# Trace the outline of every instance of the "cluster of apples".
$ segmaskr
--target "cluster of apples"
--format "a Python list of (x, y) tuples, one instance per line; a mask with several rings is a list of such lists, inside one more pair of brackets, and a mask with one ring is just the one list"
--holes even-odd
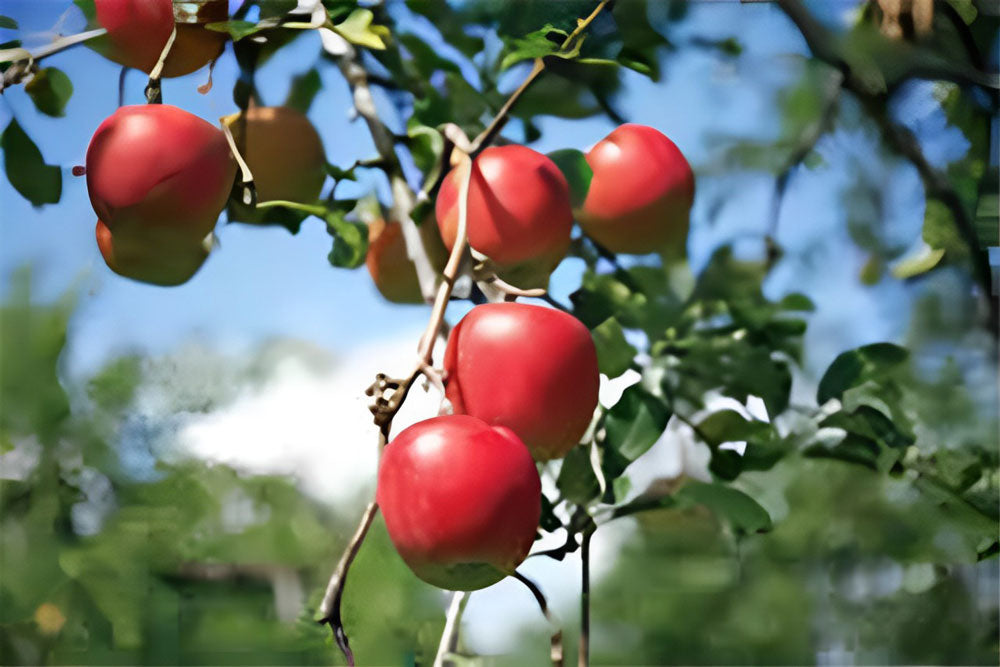
[[(386, 446), (379, 469), (377, 496), (392, 542), (416, 576), (448, 590), (473, 590), (489, 586), (512, 573), (527, 555), (536, 536), (541, 510), (540, 480), (536, 463), (564, 457), (581, 439), (593, 418), (598, 398), (599, 376), (596, 350), (588, 329), (573, 316), (552, 308), (507, 302), (476, 306), (451, 332), (444, 358), (446, 393), (455, 414), (422, 421), (402, 431)], [(581, 211), (572, 212), (567, 181), (551, 159), (524, 146), (512, 145), (486, 149), (474, 162), (468, 198), (468, 236), (471, 246), (491, 258), (501, 272), (512, 280), (544, 283), (567, 251), (574, 216), (589, 235), (614, 252), (637, 253), (674, 249), (685, 241), (694, 191), (693, 173), (683, 155), (669, 139), (652, 128), (628, 124), (616, 129), (586, 156), (594, 175)], [(436, 201), (437, 219), (444, 243), (451, 248), (456, 238), (460, 174), (455, 169), (446, 178)]]
[[(564, 457), (581, 439), (593, 418), (598, 396), (599, 376), (596, 350), (588, 329), (573, 316), (553, 308), (507, 302), (476, 306), (450, 333), (444, 360), (446, 393), (455, 413), (422, 421), (402, 431), (387, 445), (380, 463), (377, 494), (391, 539), (405, 562), (423, 580), (449, 590), (471, 590), (488, 586), (511, 574), (527, 555), (535, 537), (542, 507), (537, 463)], [(473, 160), (468, 197), (467, 234), (471, 248), (488, 257), (505, 280), (523, 287), (544, 285), (568, 251), (574, 219), (588, 236), (614, 253), (683, 252), (694, 193), (694, 176), (685, 158), (671, 140), (653, 128), (627, 123), (614, 130), (585, 155), (593, 175), (583, 204), (574, 212), (566, 177), (549, 157), (521, 145), (489, 147)], [(237, 166), (222, 130), (172, 105), (123, 106), (101, 124), (89, 144), (86, 161), (88, 190), (97, 217), (97, 243), (109, 268), (125, 276), (162, 286), (188, 281), (209, 254), (213, 229), (232, 192)], [(325, 160), (320, 137), (304, 115), (286, 107), (254, 107), (234, 126), (234, 139), (253, 173), (259, 200), (316, 201), (325, 180)], [(147, 71), (154, 66), (176, 19), (170, 0), (96, 0), (97, 20), (108, 29), (107, 54), (118, 62)], [(378, 221), (371, 225), (368, 267), (379, 290), (392, 302), (422, 301), (414, 264), (409, 260), (399, 223)], [(443, 244), (450, 250), (457, 240), (462, 173), (457, 168), (446, 175), (436, 201), (435, 215)], [(170, 73), (184, 73), (197, 61), (218, 56), (218, 49), (194, 48), (186, 55), (183, 44)], [(236, 211), (252, 222), (259, 211)]]
[[(212, 231), (231, 194), (237, 168), (222, 130), (177, 107), (166, 105), (124, 106), (102, 122), (91, 139), (86, 158), (88, 192), (97, 217), (96, 234), (98, 246), (107, 265), (116, 273), (143, 282), (165, 286), (185, 283), (200, 269), (212, 247)], [(189, 74), (220, 55), (227, 35), (204, 28), (204, 24), (228, 19), (228, 0), (180, 2), (169, 0), (95, 0), (95, 20), (108, 32), (94, 47), (114, 62), (149, 73), (153, 69), (174, 29), (178, 31), (162, 71), (165, 78)], [(234, 128), (234, 137), (253, 173), (259, 199), (310, 202), (319, 197), (325, 178), (325, 156), (319, 134), (304, 115), (289, 107), (253, 107)], [(241, 210), (237, 212), (249, 222), (260, 221), (256, 212)]]

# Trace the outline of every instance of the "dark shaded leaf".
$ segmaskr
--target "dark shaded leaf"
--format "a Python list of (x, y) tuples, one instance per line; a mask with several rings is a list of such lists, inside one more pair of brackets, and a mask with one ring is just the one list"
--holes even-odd
[(333, 247), (327, 258), (333, 266), (341, 268), (355, 268), (364, 263), (367, 254), (368, 242), (367, 227), (363, 223), (345, 220), (343, 211), (331, 209), (323, 216), (327, 224), (328, 231), (334, 239)]
[(204, 26), (210, 30), (229, 34), (233, 42), (237, 42), (246, 37), (268, 28), (267, 25), (262, 26), (252, 22), (243, 20), (231, 20), (229, 21), (208, 23)]
[(9, 17), (0, 15), (0, 28), (5, 29), (10, 29), (14, 30), (18, 29), (18, 25), (16, 21)]
[(616, 319), (610, 318), (593, 329), (591, 333), (597, 351), (599, 371), (611, 378), (617, 377), (629, 369), (637, 351), (625, 338), (623, 329)]
[(909, 353), (905, 348), (889, 343), (875, 343), (842, 353), (834, 361), (828, 368), (821, 379), (817, 393), (817, 403), (822, 404), (833, 398), (840, 399), (845, 391), (886, 373), (907, 359)]
[(557, 481), (557, 487), (563, 496), (569, 500), (579, 505), (585, 505), (600, 494), (600, 487), (599, 482), (591, 462), (589, 445), (580, 445), (572, 449), (564, 458)]
[(720, 518), (730, 523), (738, 533), (757, 533), (770, 531), (772, 527), (771, 518), (765, 509), (751, 497), (736, 489), (723, 485), (698, 482), (689, 482), (673, 496), (679, 503), (698, 504), (704, 505)]
[(292, 84), (284, 105), (295, 109), (303, 113), (307, 113), (315, 97), (321, 89), (322, 83), (318, 70), (314, 67), (292, 78)]
[(574, 149), (564, 149), (549, 153), (548, 157), (557, 165), (569, 184), (571, 204), (574, 209), (582, 206), (587, 194), (593, 176), (593, 172), (586, 160), (585, 156), (581, 151)]
[(55, 117), (64, 117), (64, 109), (73, 92), (73, 86), (68, 76), (58, 68), (48, 67), (38, 71), (32, 79), (25, 86), (25, 90), (32, 99), (37, 109), (44, 114)]
[(39, 149), (13, 118), (0, 137), (0, 147), (4, 152), (4, 164), (7, 176), (12, 186), (34, 206), (57, 203), (61, 197), (62, 175), (59, 167), (46, 164)]
[(659, 438), (665, 429), (671, 413), (667, 406), (658, 398), (638, 384), (627, 388), (618, 402), (609, 410), (604, 425), (606, 434), (605, 447), (613, 450), (630, 463), (647, 451)]

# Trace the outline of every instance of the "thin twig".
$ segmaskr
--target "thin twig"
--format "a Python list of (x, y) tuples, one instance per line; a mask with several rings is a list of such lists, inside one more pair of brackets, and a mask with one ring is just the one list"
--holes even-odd
[(345, 583), (350, 568), (378, 511), (378, 504), (373, 499), (365, 509), (358, 526), (327, 585), (324, 596), (316, 615), (316, 621), (321, 624), (330, 624), (338, 645), (344, 654), (348, 665), (354, 665), (354, 659), (341, 617), (341, 605)]
[[(491, 143), (502, 129), (508, 120), (510, 111), (545, 68), (544, 58), (536, 58), (527, 76), (517, 89), (512, 93), (487, 127), (476, 137), (471, 146), (470, 154), (474, 157)], [(609, 4), (612, 0), (602, 0), (586, 18), (578, 19), (577, 26), (563, 42), (562, 48), (568, 48)]]
[(31, 51), (21, 48), (16, 48), (0, 50), (0, 62), (8, 62), (12, 64), (3, 73), (2, 85), (0, 85), (0, 92), (8, 86), (19, 83), (32, 69), (36, 61), (107, 33), (105, 28), (97, 29), (59, 38), (50, 43)]
[(458, 591), (453, 593), (446, 616), (446, 623), (432, 667), (444, 667), (447, 657), (457, 651), (461, 617), (469, 598), (471, 594), (466, 591)]
[(564, 659), (564, 653), (561, 624), (549, 607), (546, 599), (540, 588), (531, 580), (516, 570), (512, 576), (526, 586), (532, 594), (539, 606), (540, 610), (548, 622), (552, 631), (550, 638), (550, 657), (553, 667), (562, 667)]
[(581, 560), (582, 564), (581, 583), (581, 597), (580, 601), (581, 607), (580, 632), (578, 662), (579, 667), (588, 667), (590, 661), (589, 646), (590, 624), (590, 545), (593, 529), (583, 531), (581, 543)]
[(358, 61), (356, 54), (353, 49), (338, 59), (338, 65), (352, 90), (355, 110), (365, 120), (377, 150), (384, 163), (383, 169), (389, 178), (392, 197), (391, 218), (400, 224), (409, 257), (415, 266), (421, 291), (425, 299), (431, 300), (436, 293), (438, 273), (433, 260), (428, 253), (428, 248), (434, 247), (433, 235), (438, 232), (429, 225), (417, 225), (410, 215), (417, 203), (417, 197), (406, 181), (396, 150), (394, 135), (380, 118), (369, 85), (368, 73)]
[(825, 83), (822, 110), (819, 118), (810, 123), (799, 138), (798, 142), (780, 170), (775, 180), (775, 187), (772, 203), (772, 213), (767, 236), (772, 242), (776, 239), (782, 201), (793, 172), (808, 156), (815, 148), (822, 136), (832, 129), (837, 108), (837, 104), (844, 82), (844, 74), (839, 70), (833, 70)]

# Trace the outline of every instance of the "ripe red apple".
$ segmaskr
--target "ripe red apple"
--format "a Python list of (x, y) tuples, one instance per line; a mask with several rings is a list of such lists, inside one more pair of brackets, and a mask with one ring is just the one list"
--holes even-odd
[[(520, 287), (546, 286), (550, 274), (566, 254), (569, 244), (573, 218), (567, 181), (556, 165), (546, 156), (524, 146), (509, 145), (485, 149), (474, 161), (468, 201), (468, 237), (471, 247), (489, 257), (496, 263), (502, 277)], [(436, 215), (443, 240), (449, 249), (455, 244), (459, 219), (458, 200), (462, 178), (461, 169), (456, 167), (445, 177), (436, 201)]]
[(489, 586), (509, 575), (525, 559), (533, 543), (540, 516), (540, 478), (527, 448), (508, 428), (493, 427), (471, 416), (451, 415), (424, 420), (402, 431), (385, 447), (379, 469), (377, 495), (391, 540), (402, 558), (418, 577), (431, 584), (449, 590), (475, 590)]
[(623, 124), (590, 150), (586, 158), (594, 174), (583, 207), (578, 213), (579, 223), (586, 234), (613, 252), (641, 254), (660, 251), (680, 255), (684, 253), (694, 195), (694, 175), (685, 157), (671, 140), (653, 128), (635, 124)]
[[(142, 105), (121, 107), (100, 125), (91, 140), (86, 157), (87, 185), (93, 208), (109, 233), (102, 243), (102, 225), (98, 225), (98, 239), (105, 257), (115, 257), (112, 269), (135, 279), (158, 283), (165, 282), (150, 276), (164, 275), (163, 264), (171, 262), (170, 258), (184, 257), (179, 263), (189, 267), (196, 249), (212, 230), (230, 192), (235, 174), (235, 164), (221, 130), (192, 114), (169, 105)], [(178, 267), (165, 272), (168, 285), (187, 270)]]
[(96, 20), (99, 25), (107, 29), (108, 35), (94, 43), (97, 49), (114, 62), (149, 73), (155, 65), (176, 23), (178, 32), (161, 75), (165, 77), (176, 77), (195, 71), (219, 55), (227, 39), (226, 34), (205, 29), (205, 23), (223, 21), (228, 19), (228, 0), (210, 0), (173, 2), (169, 0), (95, 0)]
[(457, 413), (475, 416), (492, 425), (509, 427), (522, 439), (536, 460), (542, 461), (562, 457), (579, 442), (590, 422), (597, 404), (599, 380), (596, 351), (591, 335), (585, 326), (571, 315), (555, 309), (519, 303), (496, 303), (477, 306), (465, 316), (451, 332), (445, 354), (446, 392)]

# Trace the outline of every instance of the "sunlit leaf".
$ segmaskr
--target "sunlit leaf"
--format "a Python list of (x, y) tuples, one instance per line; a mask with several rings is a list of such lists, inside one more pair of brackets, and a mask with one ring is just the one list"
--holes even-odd
[(388, 28), (384, 26), (373, 24), (374, 14), (369, 10), (360, 8), (355, 10), (343, 21), (335, 25), (333, 30), (352, 43), (372, 49), (385, 49), (390, 33)]

